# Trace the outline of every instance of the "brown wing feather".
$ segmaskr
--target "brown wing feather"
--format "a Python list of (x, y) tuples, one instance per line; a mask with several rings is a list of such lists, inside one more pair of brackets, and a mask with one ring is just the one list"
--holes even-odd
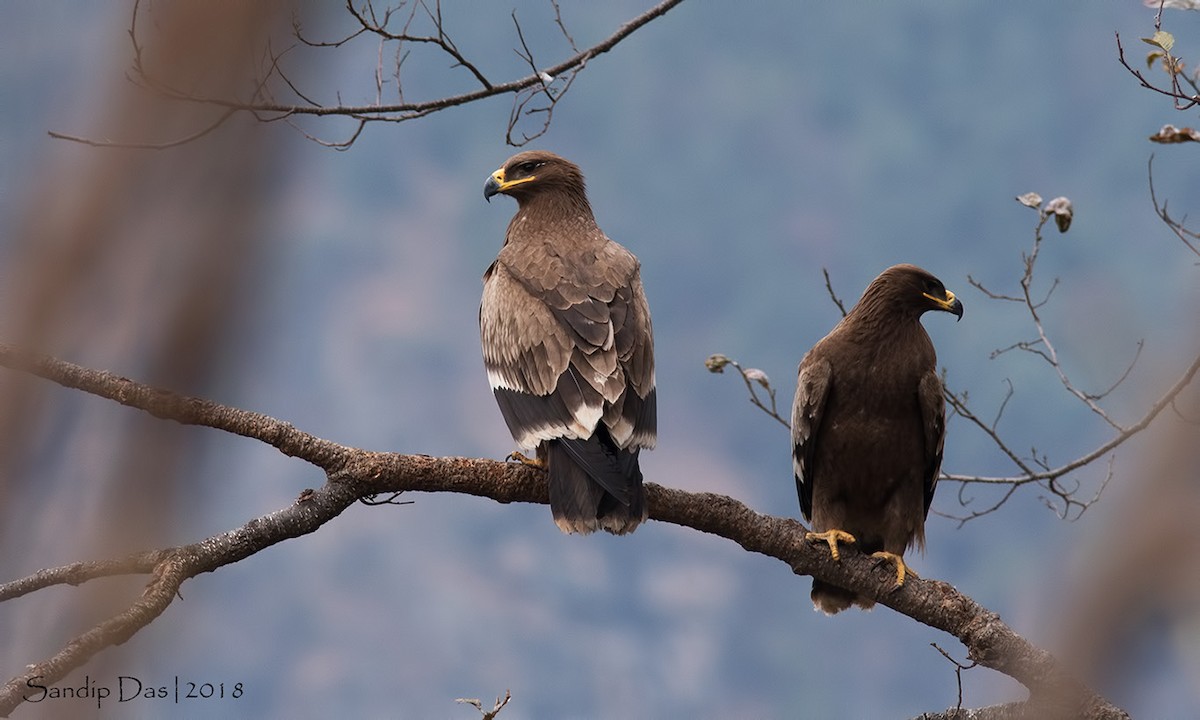
[[(655, 388), (654, 360), (652, 337), (652, 326), (648, 304), (639, 274), (636, 269), (628, 286), (619, 289), (614, 300), (612, 318), (614, 329), (614, 340), (617, 354), (626, 373), (627, 382), (639, 398), (646, 398)], [(647, 429), (652, 433), (655, 425), (651, 424)]]
[(536, 395), (546, 395), (553, 391), (560, 376), (568, 366), (573, 347), (567, 334), (543, 302), (529, 293), (504, 264), (498, 261), (490, 267), (485, 275), (483, 295), (480, 308), (481, 341), (485, 364), (493, 387), (503, 387)]
[[(545, 304), (530, 294), (502, 263), (496, 262), (485, 276), (483, 297), (480, 308), (480, 326), (483, 357), (489, 380), (514, 440), (523, 448), (532, 449), (541, 441), (563, 437), (585, 438), (591, 434), (602, 412), (600, 399), (596, 393), (585, 393), (572, 375), (566, 375), (574, 348), (569, 335)], [(561, 392), (563, 381), (573, 392)]]
[[(502, 407), (515, 439), (524, 447), (533, 447), (539, 441), (558, 437), (587, 438), (602, 420), (619, 448), (653, 448), (656, 433), (652, 341), (648, 307), (638, 273), (638, 262), (626, 249), (610, 241), (588, 262), (563, 262), (561, 256), (535, 252), (503, 253), (487, 274), (480, 314), (481, 335), (489, 378), (502, 405), (513, 400), (501, 397), (500, 389), (548, 397), (545, 413), (534, 412), (527, 398), (519, 401), (523, 408), (518, 422), (515, 414)], [(573, 270), (567, 277), (549, 278), (568, 268)], [(564, 406), (570, 417), (562, 415)]]
[(814, 453), (818, 442), (817, 433), (822, 422), (824, 408), (832, 383), (832, 368), (829, 360), (818, 356), (816, 348), (803, 359), (800, 365), (791, 421), (793, 467), (800, 504), (805, 519), (811, 519), (812, 513)]
[(942, 461), (945, 438), (945, 402), (943, 394), (943, 385), (936, 372), (928, 372), (922, 377), (919, 388), (919, 399), (925, 444), (925, 469), (923, 490), (924, 510), (927, 516), (936, 487)]

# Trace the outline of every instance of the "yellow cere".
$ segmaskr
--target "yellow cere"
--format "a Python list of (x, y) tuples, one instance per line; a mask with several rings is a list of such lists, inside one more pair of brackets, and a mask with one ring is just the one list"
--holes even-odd
[(537, 176), (529, 176), (509, 181), (503, 180), (503, 175), (502, 171), (498, 171), (501, 190), (520, 184), (535, 180)]

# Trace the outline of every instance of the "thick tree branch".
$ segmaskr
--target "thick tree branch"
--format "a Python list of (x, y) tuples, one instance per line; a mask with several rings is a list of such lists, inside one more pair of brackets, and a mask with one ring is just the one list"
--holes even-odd
[[(547, 493), (542, 471), (519, 464), (468, 458), (438, 458), (357, 450), (315, 437), (270, 417), (149, 387), (121, 377), (0, 345), (0, 363), (176, 422), (213, 427), (264, 442), (326, 470), (329, 480), (319, 489), (305, 490), (291, 506), (254, 520), (241, 527), (194, 544), (151, 552), (112, 562), (86, 563), (50, 570), (0, 586), (0, 600), (16, 597), (53, 584), (73, 584), (108, 574), (151, 573), (143, 594), (128, 609), (74, 638), (53, 657), (30, 666), (0, 689), (0, 715), (6, 716), (22, 703), (29, 679), (40, 676), (41, 684), (54, 683), (107, 647), (123, 643), (165, 611), (185, 580), (239, 561), (281, 541), (311, 533), (360, 499), (388, 492), (458, 492), (503, 502), (547, 503)], [(1079, 718), (1125, 718), (1124, 713), (1073, 679), (1050, 656), (1015, 633), (998, 616), (943, 582), (912, 577), (903, 588), (893, 589), (893, 574), (870, 558), (850, 551), (837, 563), (824, 550), (803, 540), (806, 529), (798, 521), (759, 514), (734, 498), (708, 493), (692, 493), (647, 483), (650, 518), (729, 539), (749, 551), (780, 560), (798, 574), (809, 575), (860, 592), (920, 622), (953, 635), (963, 643), (971, 660), (1009, 675), (1029, 688), (1034, 699), (1053, 698), (1076, 710)]]
[[(46, 684), (56, 682), (106, 648), (123, 643), (162, 614), (178, 595), (181, 584), (189, 578), (241, 560), (284, 540), (313, 532), (359, 498), (352, 486), (331, 482), (318, 490), (306, 493), (290, 507), (253, 520), (240, 528), (190, 545), (147, 553), (142, 559), (121, 569), (123, 573), (147, 571), (148, 560), (156, 560), (148, 570), (151, 576), (140, 597), (133, 601), (128, 609), (98, 624), (70, 641), (54, 656), (26, 667), (25, 671), (14, 677), (0, 691), (0, 716), (6, 717), (25, 700), (31, 679)], [(14, 597), (34, 589), (38, 583), (71, 582), (87, 575), (73, 570), (58, 572), (52, 570), (0, 586), (0, 598)], [(112, 572), (96, 572), (90, 576), (97, 577)]]
[(0, 365), (34, 375), (68, 388), (79, 390), (145, 411), (157, 418), (171, 420), (187, 425), (200, 425), (259, 440), (290, 456), (304, 459), (328, 472), (335, 472), (343, 466), (351, 449), (298, 430), (290, 424), (265, 415), (229, 407), (203, 399), (185, 396), (139, 383), (107, 372), (94, 370), (0, 343)]
[(923, 713), (910, 720), (1032, 720), (1036, 718), (1056, 717), (1044, 713), (1044, 708), (1039, 708), (1028, 702), (1016, 702), (973, 709), (952, 708), (943, 712), (931, 713)]

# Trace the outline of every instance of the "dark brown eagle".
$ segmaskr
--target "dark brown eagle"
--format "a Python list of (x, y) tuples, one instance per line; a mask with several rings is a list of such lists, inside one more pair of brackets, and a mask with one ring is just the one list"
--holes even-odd
[[(861, 551), (895, 563), (897, 585), (903, 585), (908, 570), (901, 556), (912, 543), (924, 550), (924, 522), (932, 500), (942, 460), (945, 431), (945, 405), (932, 342), (919, 320), (929, 310), (947, 311), (962, 318), (963, 304), (935, 277), (919, 267), (907, 264), (890, 267), (873, 280), (848, 315), (807, 353), (801, 362), (792, 416), (793, 465), (801, 509), (814, 528), (807, 539), (827, 542), (834, 560), (839, 558), (838, 542), (856, 542)], [(814, 578), (811, 596), (815, 607), (831, 615), (855, 604), (869, 609), (875, 601)]]
[(502, 192), (519, 202), (499, 255), (485, 273), (480, 318), (482, 350), (488, 377), (505, 421), (519, 447), (538, 451), (535, 464), (547, 468), (551, 511), (557, 526), (566, 533), (589, 533), (601, 528), (616, 535), (631, 532), (646, 518), (646, 504), (638, 456), (641, 449), (654, 447), (656, 436), (656, 397), (651, 320), (636, 257), (604, 234), (597, 225), (586, 196), (584, 178), (576, 165), (550, 152), (533, 151), (516, 154), (488, 178), (484, 190), (485, 199)]

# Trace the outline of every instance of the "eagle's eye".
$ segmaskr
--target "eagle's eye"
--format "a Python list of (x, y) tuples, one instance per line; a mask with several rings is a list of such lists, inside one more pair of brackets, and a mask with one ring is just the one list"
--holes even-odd
[(526, 161), (517, 166), (516, 170), (519, 174), (526, 175), (531, 173), (543, 164), (537, 161)]

